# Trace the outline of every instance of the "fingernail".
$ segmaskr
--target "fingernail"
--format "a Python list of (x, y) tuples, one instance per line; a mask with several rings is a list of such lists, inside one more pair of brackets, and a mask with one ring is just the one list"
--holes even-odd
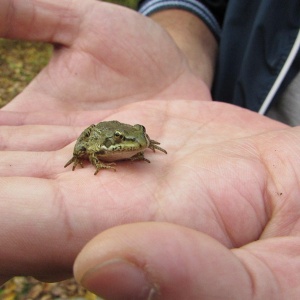
[(118, 259), (113, 259), (103, 263), (87, 271), (82, 277), (81, 284), (90, 291), (107, 300), (116, 300), (120, 299), (124, 300), (129, 299), (142, 299), (153, 300), (158, 294), (158, 289), (156, 285), (150, 283), (145, 273), (141, 268), (130, 262), (117, 258)]

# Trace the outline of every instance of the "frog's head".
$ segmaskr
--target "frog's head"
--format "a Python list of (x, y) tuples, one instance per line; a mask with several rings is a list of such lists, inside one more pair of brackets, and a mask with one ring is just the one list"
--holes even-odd
[(142, 151), (146, 149), (150, 144), (150, 140), (147, 134), (144, 126), (137, 124), (133, 126), (125, 124), (120, 123), (122, 126), (111, 131), (106, 136), (102, 143), (103, 144), (96, 144), (92, 146), (92, 150), (90, 146), (88, 150), (89, 153), (94, 152), (97, 156), (106, 161), (113, 161), (122, 159), (126, 159), (131, 157), (137, 153)]

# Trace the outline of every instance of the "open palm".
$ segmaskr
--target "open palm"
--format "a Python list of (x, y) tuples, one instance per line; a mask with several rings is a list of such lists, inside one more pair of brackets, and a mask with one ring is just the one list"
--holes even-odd
[[(165, 33), (149, 21), (128, 10), (88, 1), (83, 4), (72, 1), (89, 15), (88, 22), (85, 17), (70, 34), (54, 34), (48, 26), (38, 39), (46, 40), (53, 36), (55, 41), (66, 45), (55, 52), (53, 59), (24, 92), (0, 112), (2, 125), (0, 129), (1, 151), (0, 161), (1, 219), (0, 240), (7, 244), (1, 251), (0, 268), (4, 279), (19, 273), (43, 277), (63, 278), (70, 275), (73, 262), (80, 250), (92, 237), (106, 229), (117, 225), (142, 221), (165, 221), (193, 229), (209, 235), (227, 248), (236, 248), (248, 245), (256, 250), (254, 241), (262, 239), (259, 257), (272, 268), (272, 261), (268, 254), (276, 237), (291, 236), (290, 244), (283, 238), (276, 239), (277, 248), (288, 255), (292, 252), (290, 246), (299, 243), (296, 237), (299, 231), (299, 175), (300, 129), (291, 128), (240, 108), (211, 101), (208, 90), (202, 81), (190, 72), (184, 58)], [(102, 120), (115, 120), (131, 124), (143, 124), (151, 138), (159, 141), (168, 154), (146, 151), (145, 156), (152, 164), (121, 162), (117, 164), (117, 172), (102, 170), (95, 177), (93, 167), (87, 163), (83, 169), (62, 168), (72, 155), (74, 142), (83, 129)], [(15, 30), (10, 36), (29, 38), (32, 33)], [(59, 11), (75, 18), (80, 8)], [(116, 16), (128, 25), (123, 31), (117, 25)], [(283, 262), (274, 266), (274, 272), (288, 267)], [(291, 278), (295, 275), (296, 270), (290, 267), (288, 271)], [(160, 56), (156, 52), (158, 39), (161, 43)], [(132, 30), (141, 25), (146, 31)], [(155, 34), (150, 38), (146, 29)], [(80, 32), (90, 33), (83, 37)]]
[[(0, 20), (5, 36), (12, 38), (33, 39), (55, 43), (54, 54), (50, 62), (20, 95), (3, 109), (8, 110), (28, 111), (45, 110), (73, 110), (80, 109), (89, 110), (113, 108), (140, 100), (161, 97), (169, 97), (169, 87), (176, 83), (176, 90), (177, 96), (194, 97), (201, 98), (205, 85), (189, 71), (185, 58), (172, 41), (171, 37), (155, 23), (131, 10), (114, 5), (92, 1), (62, 1), (52, 4), (28, 2), (27, 4), (17, 1), (19, 7), (14, 12), (14, 5), (9, 6), (7, 14), (15, 17), (8, 20), (4, 19)], [(9, 26), (17, 19), (24, 26)], [(48, 14), (47, 19), (44, 15), (45, 6)], [(189, 82), (188, 88), (184, 85)]]

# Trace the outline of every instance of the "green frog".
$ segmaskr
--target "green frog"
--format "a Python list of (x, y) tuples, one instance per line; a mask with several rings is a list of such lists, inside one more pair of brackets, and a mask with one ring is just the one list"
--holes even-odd
[(121, 123), (117, 121), (106, 121), (98, 123), (97, 125), (91, 125), (82, 132), (76, 142), (73, 153), (73, 157), (66, 163), (65, 168), (73, 163), (73, 172), (78, 164), (83, 168), (83, 160), (87, 159), (96, 167), (95, 175), (102, 169), (109, 169), (116, 170), (114, 161), (122, 160), (139, 161), (145, 161), (149, 163), (151, 162), (144, 157), (144, 151), (147, 147), (153, 150), (153, 151), (158, 150), (167, 154), (166, 150), (158, 146), (160, 143), (154, 140), (150, 139), (144, 126), (137, 124), (132, 126), (132, 125)]

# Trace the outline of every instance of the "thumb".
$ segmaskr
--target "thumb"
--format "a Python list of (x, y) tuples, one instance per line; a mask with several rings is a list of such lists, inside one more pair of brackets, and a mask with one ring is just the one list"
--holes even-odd
[(88, 243), (77, 257), (74, 267), (75, 278), (86, 288), (107, 300), (114, 299), (204, 299), (251, 299), (251, 281), (245, 268), (235, 255), (220, 243), (206, 235), (191, 229), (168, 223), (135, 223), (112, 228), (100, 234)]

